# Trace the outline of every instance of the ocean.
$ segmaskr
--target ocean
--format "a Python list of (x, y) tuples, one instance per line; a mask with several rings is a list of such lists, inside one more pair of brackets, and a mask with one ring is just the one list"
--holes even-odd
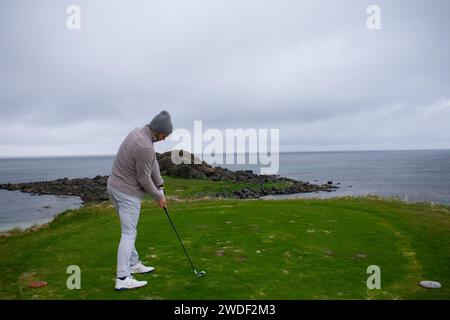
[[(42, 157), (36, 158), (0, 158), (0, 183), (8, 183), (29, 182), (49, 180), (53, 180), (66, 177), (70, 178), (87, 177), (94, 177), (97, 175), (105, 175), (109, 174), (112, 167), (113, 156), (94, 156), (90, 157), (56, 157), (46, 158)], [(81, 207), (83, 202), (79, 197), (65, 196), (39, 195), (33, 195), (17, 191), (0, 190), (0, 232), (16, 228), (24, 229), (32, 226), (49, 222), (58, 214), (69, 209), (75, 209)]]
[[(429, 202), (450, 204), (450, 150), (404, 150), (400, 151), (350, 151), (328, 152), (300, 152), (280, 153), (279, 175), (318, 184), (326, 183), (331, 180), (335, 184), (339, 183), (340, 188), (337, 192), (305, 194), (284, 196), (288, 198), (297, 197), (312, 197), (325, 198), (337, 196), (360, 195), (372, 194), (387, 197), (396, 197), (409, 202)], [(70, 178), (91, 177), (98, 175), (107, 175), (111, 172), (114, 156), (87, 156), (85, 157), (17, 158), (0, 158), (0, 183), (9, 183), (51, 180), (66, 177)], [(0, 231), (18, 227), (24, 228), (34, 224), (50, 221), (57, 214), (65, 210), (80, 207), (82, 202), (78, 197), (34, 196), (17, 191), (0, 190)], [(232, 170), (253, 170), (259, 174), (259, 165), (221, 165)]]

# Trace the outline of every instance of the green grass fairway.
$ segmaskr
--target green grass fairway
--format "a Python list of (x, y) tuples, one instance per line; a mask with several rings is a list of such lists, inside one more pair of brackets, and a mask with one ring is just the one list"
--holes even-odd
[[(66, 212), (48, 226), (37, 231), (22, 233), (0, 238), (0, 299), (450, 299), (450, 211), (448, 206), (433, 206), (429, 204), (406, 204), (399, 201), (366, 197), (357, 198), (267, 201), (263, 200), (226, 200), (170, 201), (169, 211), (197, 269), (207, 271), (206, 277), (198, 278), (193, 274), (175, 235), (163, 211), (148, 201), (144, 202), (139, 224), (136, 246), (143, 261), (157, 268), (153, 274), (135, 276), (150, 281), (148, 286), (138, 290), (115, 292), (114, 287), (117, 247), (120, 235), (119, 220), (110, 203), (91, 205), (79, 210)], [(378, 265), (381, 269), (381, 290), (367, 290), (366, 283), (368, 276), (366, 270), (369, 265)], [(66, 286), (68, 265), (78, 265), (81, 269), (81, 290), (69, 290)], [(426, 279), (440, 281), (444, 288), (432, 290), (420, 288), (418, 282)], [(48, 286), (40, 289), (28, 289), (29, 279), (48, 281)]]

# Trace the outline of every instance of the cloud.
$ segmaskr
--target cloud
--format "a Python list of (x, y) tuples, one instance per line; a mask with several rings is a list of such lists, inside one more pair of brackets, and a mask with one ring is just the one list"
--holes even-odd
[[(366, 8), (372, 2), (355, 0), (337, 1), (212, 0), (135, 1), (125, 4), (121, 1), (75, 1), (81, 8), (81, 31), (69, 31), (66, 27), (66, 7), (74, 1), (22, 1), (0, 3), (0, 155), (113, 153), (128, 131), (147, 122), (162, 109), (170, 110), (176, 128), (193, 129), (193, 120), (203, 120), (205, 128), (280, 128), (282, 150), (318, 150), (384, 148), (449, 148), (446, 106), (450, 95), (448, 30), (450, 23), (446, 17), (450, 4), (446, 1), (378, 1), (382, 16), (382, 30), (370, 32), (366, 27)], [(169, 149), (172, 144), (166, 143), (158, 148)]]

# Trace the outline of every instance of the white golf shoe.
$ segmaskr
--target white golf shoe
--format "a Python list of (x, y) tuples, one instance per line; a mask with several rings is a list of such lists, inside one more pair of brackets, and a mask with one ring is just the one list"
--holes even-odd
[(153, 267), (148, 267), (144, 265), (140, 262), (139, 262), (135, 265), (130, 267), (130, 273), (133, 274), (137, 274), (148, 273), (153, 271), (156, 269)]
[(116, 281), (115, 289), (118, 290), (125, 290), (139, 288), (144, 286), (147, 285), (147, 281), (139, 281), (135, 279), (131, 276), (130, 276), (122, 280), (117, 278)]

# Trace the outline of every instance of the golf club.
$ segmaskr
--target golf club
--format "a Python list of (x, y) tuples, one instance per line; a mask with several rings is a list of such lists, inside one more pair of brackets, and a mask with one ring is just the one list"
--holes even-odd
[(163, 207), (164, 210), (177, 236), (179, 241), (192, 268), (196, 276), (201, 277), (205, 276), (206, 275), (205, 271), (203, 271), (197, 272), (193, 265), (191, 260), (187, 252), (181, 239), (169, 214), (166, 207)]

